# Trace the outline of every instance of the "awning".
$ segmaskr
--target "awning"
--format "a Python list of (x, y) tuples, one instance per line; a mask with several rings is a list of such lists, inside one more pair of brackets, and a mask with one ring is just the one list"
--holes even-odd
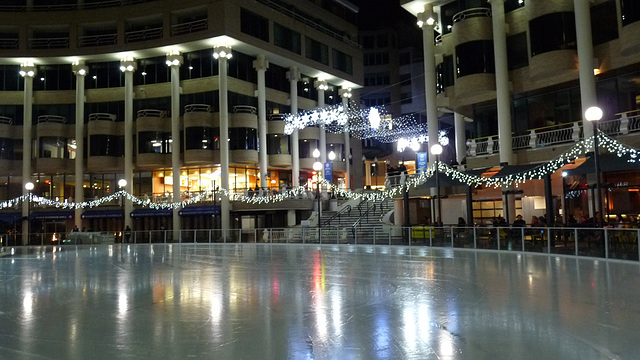
[(21, 213), (0, 213), (0, 222), (11, 223), (13, 223), (20, 220), (22, 217)]
[(170, 209), (150, 209), (147, 208), (143, 209), (136, 209), (131, 212), (130, 215), (132, 218), (143, 217), (155, 217), (168, 216), (172, 216), (172, 210)]
[(180, 210), (179, 213), (180, 216), (188, 216), (211, 215), (221, 215), (221, 206), (217, 205), (218, 206), (196, 206), (186, 207)]
[(74, 211), (49, 211), (47, 212), (32, 212), (30, 218), (37, 220), (66, 220), (74, 218)]
[(501, 168), (492, 178), (496, 178), (505, 177), (511, 175), (528, 171), (542, 165), (543, 164), (522, 164), (518, 165), (507, 165)]
[(123, 211), (118, 209), (93, 209), (89, 210), (85, 210), (81, 216), (82, 219), (109, 218), (123, 218)]
[[(635, 171), (640, 170), (640, 160), (636, 160), (636, 162), (630, 162), (628, 156), (619, 157), (613, 154), (603, 154), (599, 156), (599, 167), (601, 172)], [(591, 174), (595, 172), (595, 161), (593, 156), (588, 158), (580, 165), (574, 169), (566, 170), (567, 174), (570, 175)]]
[[(442, 187), (465, 186), (469, 185), (461, 181), (452, 179), (445, 174), (441, 173), (440, 172), (438, 181), (440, 186)], [(481, 168), (483, 169), (477, 169), (464, 171), (461, 173), (473, 176), (480, 176), (489, 168)], [(431, 176), (426, 182), (419, 186), (419, 188), (427, 188), (436, 187), (436, 183), (435, 176)]]

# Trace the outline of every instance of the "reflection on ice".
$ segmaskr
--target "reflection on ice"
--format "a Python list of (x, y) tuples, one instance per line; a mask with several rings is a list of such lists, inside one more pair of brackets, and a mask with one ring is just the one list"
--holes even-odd
[(180, 358), (265, 359), (538, 359), (543, 358), (598, 359), (614, 352), (620, 358), (634, 358), (640, 338), (640, 311), (636, 302), (640, 295), (640, 269), (639, 265), (518, 253), (505, 254), (414, 247), (225, 244), (209, 245), (126, 245), (103, 246), (60, 246), (53, 248), (11, 248), (0, 255), (0, 319), (4, 336), (0, 336), (0, 359), (6, 354), (26, 354), (7, 358), (97, 359), (138, 358), (171, 359)]

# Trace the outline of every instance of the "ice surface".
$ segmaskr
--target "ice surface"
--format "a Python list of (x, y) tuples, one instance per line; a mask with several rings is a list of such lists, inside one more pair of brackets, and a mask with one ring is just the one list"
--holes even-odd
[(639, 264), (519, 253), (505, 253), (394, 246), (219, 244), (209, 245), (124, 245), (3, 248), (0, 257), (0, 359), (475, 359), (637, 359), (640, 355), (640, 268)]

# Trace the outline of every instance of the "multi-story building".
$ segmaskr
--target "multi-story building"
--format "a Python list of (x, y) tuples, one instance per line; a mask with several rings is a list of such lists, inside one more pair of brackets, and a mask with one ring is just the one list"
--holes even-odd
[[(349, 141), (349, 135), (327, 133), (317, 126), (285, 134), (283, 114), (340, 103), (363, 83), (362, 51), (357, 42), (356, 9), (349, 1), (233, 0), (134, 1), (78, 0), (17, 0), (0, 3), (0, 99), (0, 200), (11, 200), (30, 193), (44, 200), (85, 204), (92, 200), (106, 202), (73, 210), (58, 209), (42, 200), (33, 209), (27, 202), (3, 211), (4, 227), (32, 226), (31, 232), (69, 231), (75, 224), (82, 228), (97, 230), (118, 230), (129, 224), (134, 230), (256, 226), (285, 226), (297, 223), (311, 210), (311, 200), (284, 201), (274, 204), (230, 203), (226, 196), (214, 197), (191, 208), (153, 209), (127, 197), (121, 205), (111, 196), (122, 188), (141, 201), (186, 201), (210, 190), (245, 192), (249, 190), (278, 191), (304, 184), (313, 177), (313, 150), (319, 147), (324, 155), (333, 149), (337, 156), (333, 164), (333, 182), (347, 188), (362, 187), (362, 168), (349, 166), (350, 159), (361, 157), (359, 141)], [(24, 189), (28, 182), (34, 183), (33, 191)]]
[[(585, 110), (598, 105), (605, 114), (599, 124), (600, 131), (628, 147), (639, 146), (640, 140), (635, 132), (639, 130), (640, 87), (640, 5), (634, 0), (557, 0), (549, 1), (515, 0), (470, 1), (466, 0), (401, 0), (401, 6), (415, 17), (423, 32), (425, 65), (426, 108), (430, 143), (436, 143), (432, 129), (438, 128), (439, 109), (446, 109), (454, 114), (456, 130), (465, 128), (472, 134), (466, 137), (458, 136), (451, 145), (457, 149), (457, 162), (488, 176), (517, 175), (549, 162), (577, 145), (581, 139), (591, 139), (595, 129), (585, 118)], [(455, 186), (448, 187), (449, 198), (443, 199), (443, 209), (459, 209), (445, 212), (443, 222), (452, 224), (460, 215), (481, 224), (501, 215), (513, 221), (516, 213), (532, 216), (545, 216), (549, 224), (562, 215), (564, 222), (570, 217), (590, 217), (601, 208), (606, 215), (622, 214), (626, 218), (636, 217), (640, 211), (640, 183), (638, 166), (617, 150), (600, 148), (601, 180), (596, 182), (593, 150), (555, 172), (541, 171), (541, 180), (530, 180), (513, 187), (473, 189), (469, 196), (455, 197)], [(600, 196), (593, 189), (600, 182), (604, 190)], [(614, 150), (612, 156), (605, 150)]]

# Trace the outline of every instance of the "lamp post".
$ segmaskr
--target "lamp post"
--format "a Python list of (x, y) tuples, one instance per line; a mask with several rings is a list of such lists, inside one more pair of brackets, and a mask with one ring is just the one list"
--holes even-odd
[[(27, 214), (26, 229), (27, 239), (30, 239), (30, 236), (29, 236), (31, 228), (31, 220), (30, 216), (31, 208), (32, 190), (34, 189), (34, 184), (31, 182), (27, 182), (25, 185), (25, 189), (26, 189), (28, 193), (27, 202)], [(28, 241), (27, 245), (31, 242), (29, 241)]]
[[(123, 235), (127, 235), (124, 233), (126, 230), (124, 227), (126, 214), (125, 213), (124, 201), (125, 202), (124, 196), (121, 196), (120, 201), (123, 216)], [(123, 178), (122, 178), (118, 180), (118, 182), (119, 190), (122, 191), (127, 185), (127, 180)], [(124, 242), (124, 236), (121, 236), (121, 242)], [(127, 242), (130, 240), (126, 238)]]
[[(600, 227), (603, 225), (602, 202), (601, 194), (599, 156), (598, 125), (598, 121), (602, 119), (603, 113), (602, 109), (596, 106), (591, 106), (585, 112), (585, 118), (593, 124), (594, 144), (594, 154), (595, 176), (596, 179), (594, 193), (594, 222), (596, 226)], [(596, 214), (600, 213), (600, 219), (596, 218)]]
[(316, 148), (312, 154), (315, 159), (313, 166), (313, 168), (316, 172), (316, 193), (318, 212), (318, 227), (320, 227), (321, 206), (320, 189), (320, 173), (323, 167), (323, 165), (319, 160), (320, 155), (320, 151)]
[(435, 175), (436, 185), (437, 207), (437, 211), (438, 217), (435, 222), (442, 221), (441, 200), (440, 194), (439, 177), (439, 155), (442, 154), (443, 150), (442, 146), (439, 144), (435, 144), (431, 146), (431, 154), (435, 155)]
[(367, 176), (366, 156), (364, 155), (362, 155), (363, 169), (363, 188), (367, 189), (366, 188), (366, 174)]
[(376, 157), (374, 157), (373, 166), (375, 170), (375, 190), (377, 190), (377, 183), (379, 170), (378, 167), (378, 158)]

